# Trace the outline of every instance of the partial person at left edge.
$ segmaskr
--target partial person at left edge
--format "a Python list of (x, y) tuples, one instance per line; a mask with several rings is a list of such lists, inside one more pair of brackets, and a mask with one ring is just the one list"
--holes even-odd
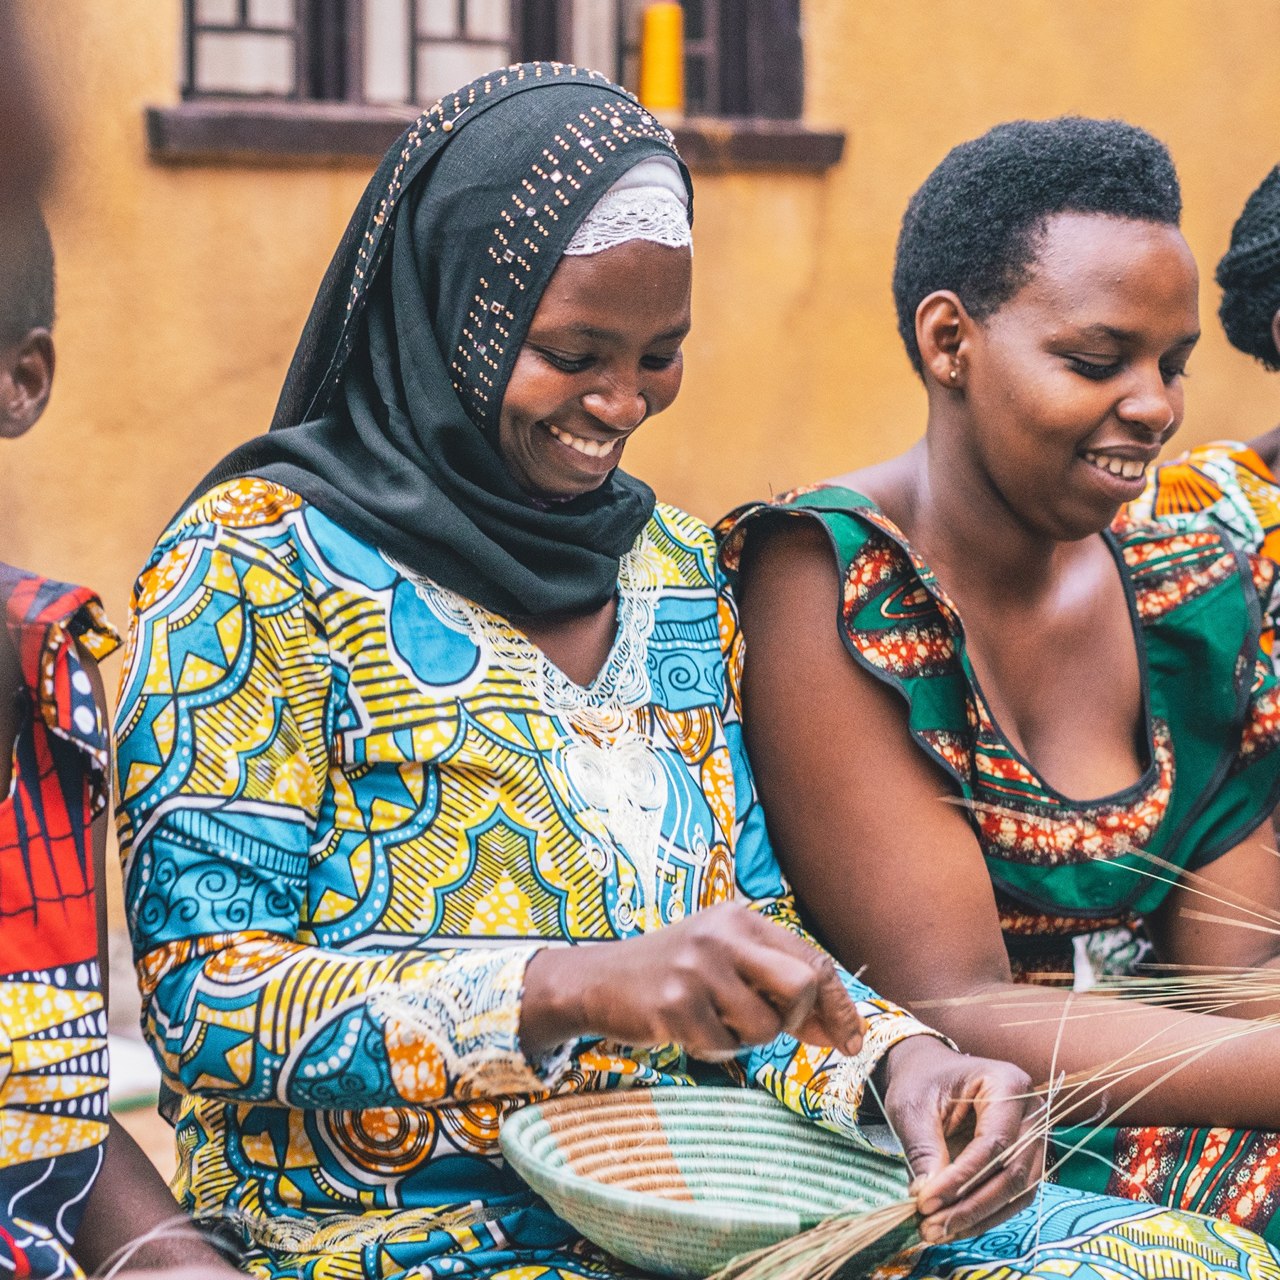
[[(183, 1225), (182, 1213), (155, 1168), (108, 1112), (108, 1078), (104, 868), (110, 779), (107, 707), (97, 663), (120, 643), (94, 592), (10, 566), (2, 560), (18, 531), (7, 519), (0, 537), (0, 858), (0, 1272), (17, 1280), (81, 1276), (122, 1255), (130, 1268), (178, 1270), (190, 1278), (232, 1274), (212, 1249)], [(49, 400), (54, 371), (54, 261), (48, 229), (31, 192), (6, 192), (0, 224), (0, 439), (15, 440), (36, 424)], [(11, 119), (0, 112), (0, 134)]]

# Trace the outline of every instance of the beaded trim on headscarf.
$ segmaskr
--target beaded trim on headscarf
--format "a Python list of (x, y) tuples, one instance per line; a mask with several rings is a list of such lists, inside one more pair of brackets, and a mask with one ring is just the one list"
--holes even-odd
[[(499, 366), (492, 353), (502, 354), (516, 315), (506, 304), (513, 288), (522, 293), (541, 240), (550, 236), (549, 227), (567, 211), (584, 175), (635, 138), (657, 139), (674, 150), (674, 136), (631, 96), (618, 91), (615, 103), (592, 106), (555, 133), (499, 215), (490, 254), (497, 271), (479, 278), (465, 338), (451, 358), (449, 376), (460, 396), (485, 416)], [(587, 80), (617, 91), (617, 87), (602, 73), (568, 64), (536, 63), (510, 66), (437, 101), (410, 128), (383, 198), (362, 243), (347, 308), (348, 318), (327, 382), (336, 390), (356, 333), (367, 290), (388, 248), (387, 230), (403, 192), (406, 170), (420, 149), (438, 133), (449, 134), (461, 118), (493, 91), (526, 80)]]

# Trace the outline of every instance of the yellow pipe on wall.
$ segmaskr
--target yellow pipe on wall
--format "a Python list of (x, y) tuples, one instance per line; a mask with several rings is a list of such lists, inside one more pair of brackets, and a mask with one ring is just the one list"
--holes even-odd
[(668, 0), (657, 0), (647, 5), (643, 13), (639, 96), (642, 104), (665, 122), (683, 116), (684, 106), (683, 9), (681, 4)]

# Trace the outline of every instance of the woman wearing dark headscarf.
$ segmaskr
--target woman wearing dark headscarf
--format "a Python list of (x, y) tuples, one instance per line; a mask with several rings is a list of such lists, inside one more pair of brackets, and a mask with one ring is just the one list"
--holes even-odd
[[(676, 397), (689, 318), (691, 187), (667, 132), (617, 86), (577, 69), (532, 63), (484, 78), (440, 102), (406, 133), (376, 173), (321, 288), (269, 433), (231, 454), (162, 536), (137, 585), (118, 719), (121, 841), (147, 1033), (162, 1062), (179, 1140), (178, 1191), (197, 1217), (227, 1220), (242, 1234), (255, 1273), (384, 1278), (414, 1267), (442, 1276), (531, 1268), (595, 1273), (607, 1265), (530, 1194), (497, 1158), (497, 1124), (504, 1111), (546, 1091), (715, 1080), (762, 1086), (808, 1117), (858, 1138), (856, 1112), (866, 1077), (884, 1061), (888, 1109), (913, 1156), (926, 1238), (976, 1226), (1027, 1186), (1030, 1156), (959, 1193), (1024, 1124), (1026, 1077), (1006, 1065), (965, 1058), (842, 971), (805, 940), (770, 847), (743, 750), (736, 692), (742, 645), (709, 530), (616, 468), (628, 435)], [(953, 1164), (943, 1138), (969, 1113), (977, 1134)]]

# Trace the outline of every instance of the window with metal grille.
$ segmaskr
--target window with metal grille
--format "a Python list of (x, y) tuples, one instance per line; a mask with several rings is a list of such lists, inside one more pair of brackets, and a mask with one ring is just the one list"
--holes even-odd
[(245, 96), (318, 101), (361, 101), (371, 103), (428, 103), (450, 90), (513, 59), (513, 24), (527, 29), (531, 39), (539, 29), (537, 10), (547, 5), (532, 0), (402, 0), (186, 0), (186, 96)]
[[(517, 59), (575, 59), (589, 46), (592, 65), (634, 87), (638, 79), (640, 22), (645, 0), (184, 0), (186, 24), (186, 96), (240, 96), (382, 104), (425, 103), (483, 73)], [(799, 119), (803, 104), (803, 61), (800, 32), (800, 0), (685, 0), (685, 62), (688, 115)]]
[[(803, 58), (800, 24), (800, 0), (682, 0), (685, 20), (685, 74), (686, 114), (693, 116), (751, 117), (762, 119), (798, 120), (803, 108)], [(638, 82), (641, 19), (646, 0), (620, 0), (620, 63), (625, 82), (632, 87)]]

